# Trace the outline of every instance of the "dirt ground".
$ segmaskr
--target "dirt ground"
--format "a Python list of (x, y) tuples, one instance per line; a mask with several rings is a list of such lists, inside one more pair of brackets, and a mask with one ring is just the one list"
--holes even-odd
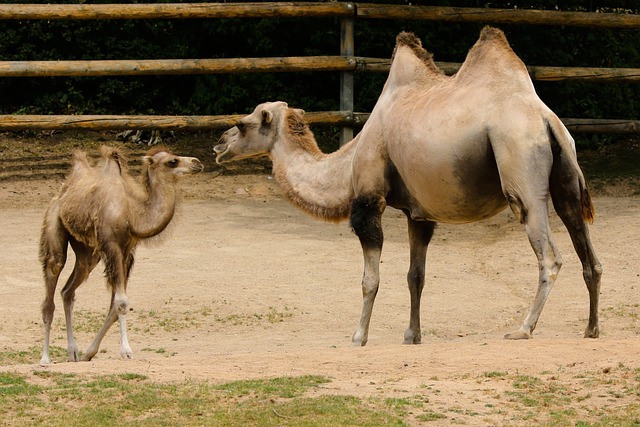
[[(573, 394), (584, 395), (576, 414), (589, 419), (591, 407), (623, 408), (638, 397), (617, 392), (604, 380), (586, 385), (584, 376), (622, 378), (628, 369), (640, 369), (640, 263), (640, 197), (617, 197), (601, 191), (594, 198), (598, 218), (591, 228), (593, 243), (604, 268), (601, 299), (601, 338), (582, 339), (588, 313), (588, 298), (579, 263), (565, 229), (555, 214), (551, 215), (551, 226), (565, 262), (531, 341), (503, 341), (502, 335), (517, 329), (531, 302), (537, 285), (537, 264), (522, 227), (508, 211), (486, 221), (468, 225), (440, 225), (430, 247), (422, 312), (423, 345), (401, 345), (410, 312), (407, 286), (408, 248), (404, 215), (389, 208), (384, 217), (385, 241), (381, 269), (381, 284), (373, 314), (368, 346), (352, 348), (350, 339), (359, 319), (361, 304), (362, 253), (357, 239), (346, 224), (323, 223), (304, 215), (286, 202), (268, 173), (268, 165), (255, 161), (248, 170), (229, 169), (220, 173), (209, 154), (213, 141), (195, 140), (207, 172), (184, 179), (181, 212), (163, 241), (139, 248), (129, 287), (129, 338), (135, 358), (127, 362), (119, 357), (119, 334), (115, 326), (106, 337), (97, 356), (91, 362), (69, 363), (59, 356), (51, 366), (39, 367), (39, 356), (27, 364), (0, 366), (0, 370), (28, 374), (38, 370), (95, 374), (136, 372), (163, 383), (190, 379), (220, 381), (312, 374), (332, 377), (317, 393), (390, 397), (427, 396), (430, 409), (448, 416), (429, 425), (460, 423), (490, 425), (519, 424), (519, 408), (503, 393), (511, 384), (489, 374), (499, 372), (561, 381)], [(42, 346), (40, 307), (44, 291), (37, 255), (40, 226), (45, 207), (60, 185), (68, 154), (54, 149), (55, 139), (11, 141), (5, 134), (0, 140), (5, 159), (0, 174), (0, 313), (0, 351), (29, 351)], [(81, 350), (87, 347), (105, 316), (110, 299), (99, 266), (78, 292), (76, 303), (76, 337)], [(52, 346), (66, 348), (62, 304), (58, 294)], [(64, 149), (89, 144), (79, 137)], [(116, 143), (112, 134), (93, 141)], [(541, 413), (532, 420), (540, 423), (548, 419)], [(73, 264), (70, 256), (64, 278)]]

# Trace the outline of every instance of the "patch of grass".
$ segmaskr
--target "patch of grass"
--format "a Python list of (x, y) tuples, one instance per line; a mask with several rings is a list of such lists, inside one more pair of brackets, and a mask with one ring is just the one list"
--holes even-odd
[(422, 414), (418, 415), (416, 418), (418, 421), (425, 422), (437, 421), (438, 420), (446, 419), (448, 417), (445, 415), (431, 410), (427, 410)]
[[(436, 406), (430, 400), (441, 398), (439, 393), (430, 389), (413, 396), (385, 398), (378, 397), (360, 398), (352, 396), (323, 394), (320, 387), (330, 382), (330, 378), (314, 375), (251, 380), (216, 384), (203, 381), (187, 381), (170, 384), (155, 383), (141, 373), (124, 373), (102, 376), (57, 373), (49, 370), (36, 370), (30, 376), (7, 373), (0, 374), (0, 417), (6, 425), (84, 426), (89, 425), (183, 426), (210, 425), (239, 426), (266, 426), (401, 425), (416, 423), (444, 422), (474, 424), (500, 416), (505, 424), (515, 425), (568, 426), (609, 426), (638, 427), (640, 419), (640, 368), (621, 365), (565, 379), (557, 375), (546, 377), (492, 372), (482, 373), (483, 387), (493, 380), (506, 390), (489, 398), (497, 400), (489, 402), (476, 401), (476, 408), (466, 405), (462, 395), (454, 407)], [(589, 390), (586, 397), (576, 390)], [(466, 382), (474, 382), (477, 378), (468, 378)], [(603, 398), (612, 403), (602, 404)]]
[[(106, 319), (107, 312), (102, 312), (83, 310), (74, 310), (73, 315), (73, 326), (74, 332), (80, 332), (94, 334), (102, 327)], [(66, 327), (64, 321), (57, 323), (62, 330), (66, 331)]]
[(0, 399), (9, 396), (32, 395), (39, 391), (39, 387), (31, 385), (27, 382), (25, 378), (16, 374), (8, 373), (0, 373)]
[(300, 377), (284, 377), (267, 380), (248, 380), (231, 382), (215, 387), (219, 390), (222, 390), (235, 397), (243, 397), (252, 396), (262, 398), (275, 395), (282, 398), (291, 398), (299, 396), (309, 388), (316, 387), (322, 384), (330, 382), (328, 378), (321, 376), (304, 376)]
[(384, 400), (384, 404), (398, 415), (405, 416), (410, 415), (408, 414), (416, 409), (422, 409), (429, 401), (428, 396), (411, 396), (413, 397), (397, 398), (388, 398)]
[(527, 407), (543, 407), (548, 408), (565, 403), (570, 404), (571, 400), (567, 395), (567, 391), (565, 387), (552, 381), (544, 381), (538, 378), (527, 375), (517, 375), (513, 382), (513, 386), (516, 391), (508, 391), (507, 394), (511, 396), (522, 404)]
[(498, 378), (505, 377), (509, 374), (507, 372), (495, 371), (492, 371), (488, 372), (484, 372), (482, 375), (482, 377), (489, 378)]
[[(6, 366), (10, 365), (35, 363), (39, 362), (41, 357), (42, 347), (33, 346), (27, 350), (20, 350), (0, 351), (0, 365)], [(52, 360), (67, 360), (67, 352), (66, 348), (50, 346), (49, 353)]]
[(633, 304), (622, 304), (622, 303), (612, 307), (607, 307), (602, 310), (604, 317), (608, 315), (636, 320), (640, 319), (640, 304), (637, 303)]
[(183, 426), (210, 425), (239, 426), (271, 426), (398, 425), (404, 425), (402, 418), (387, 407), (377, 408), (357, 397), (323, 395), (319, 397), (306, 397), (305, 393), (331, 380), (321, 376), (310, 376), (234, 382), (218, 385), (189, 381), (176, 384), (157, 384), (150, 382), (146, 376), (133, 373), (95, 377), (59, 374), (43, 371), (36, 374), (38, 385), (34, 385), (28, 376), (5, 374), (0, 375), (0, 415), (4, 422), (13, 425), (81, 426), (92, 425)]
[(159, 330), (167, 332), (175, 332), (187, 329), (201, 327), (207, 322), (213, 322), (235, 326), (251, 326), (263, 323), (279, 323), (294, 316), (293, 312), (287, 307), (280, 309), (270, 306), (266, 312), (232, 314), (224, 316), (216, 315), (211, 307), (204, 306), (196, 310), (189, 310), (179, 313), (168, 310), (153, 310), (138, 312), (135, 318), (130, 323), (133, 330), (147, 334), (152, 334)]
[(137, 312), (135, 318), (131, 320), (132, 330), (139, 332), (143, 332), (146, 334), (152, 334), (159, 330), (167, 332), (175, 332), (194, 327), (198, 327), (201, 323), (198, 312), (187, 311), (180, 313), (175, 313), (168, 310), (161, 311), (155, 310), (141, 311)]
[(240, 314), (233, 314), (226, 316), (214, 316), (216, 322), (224, 324), (229, 324), (235, 326), (241, 325), (248, 326), (258, 324), (263, 322), (274, 323), (278, 323), (282, 322), (286, 319), (293, 317), (293, 313), (285, 306), (283, 310), (279, 310), (274, 307), (270, 307), (266, 313)]

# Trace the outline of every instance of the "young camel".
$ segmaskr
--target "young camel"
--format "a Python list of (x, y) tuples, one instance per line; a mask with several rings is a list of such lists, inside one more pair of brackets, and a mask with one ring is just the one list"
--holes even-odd
[(556, 211), (566, 226), (581, 262), (590, 300), (590, 314), (584, 337), (599, 336), (598, 305), (602, 268), (593, 250), (586, 223), (593, 220), (593, 209), (584, 178), (578, 165), (573, 140), (559, 119), (537, 96), (525, 66), (511, 49), (502, 31), (486, 26), (456, 76), (448, 77), (441, 72), (413, 34), (399, 33), (388, 78), (368, 121), (355, 139), (332, 154), (324, 154), (319, 149), (299, 110), (290, 109), (285, 102), (263, 103), (223, 134), (215, 149), (218, 163), (266, 154), (272, 159), (274, 176), (294, 204), (322, 219), (335, 221), (350, 217), (350, 222), (362, 245), (365, 263), (362, 283), (363, 301), (361, 320), (352, 340), (355, 345), (366, 345), (372, 309), (379, 284), (379, 266), (383, 240), (381, 217), (386, 205), (402, 210), (409, 221), (410, 265), (407, 277), (411, 300), (410, 319), (404, 343), (421, 343), (420, 302), (424, 283), (427, 248), (437, 223), (467, 223), (491, 217), (509, 206), (524, 227), (538, 261), (538, 289), (530, 309), (519, 330), (504, 336), (509, 339), (530, 339), (563, 261), (551, 235), (548, 219), (548, 199), (550, 194)]
[[(47, 210), (42, 228), (40, 244), (40, 254), (45, 280), (46, 296), (42, 306), (42, 314), (44, 325), (44, 346), (40, 364), (50, 364), (49, 348), (51, 327), (55, 308), (54, 295), (59, 275), (65, 264), (69, 244), (75, 253), (75, 266), (61, 293), (64, 306), (68, 344), (68, 361), (91, 360), (108, 330), (117, 319), (120, 325), (121, 345), (121, 356), (126, 359), (132, 358), (132, 351), (128, 342), (125, 316), (128, 310), (127, 283), (134, 261), (134, 253), (139, 241), (159, 235), (166, 228), (174, 216), (177, 198), (179, 176), (186, 174), (196, 174), (204, 169), (198, 159), (191, 157), (179, 157), (162, 148), (154, 148), (145, 155), (139, 183), (132, 178), (127, 169), (127, 160), (118, 150), (103, 146), (101, 152), (103, 158), (101, 164), (92, 167), (85, 152), (79, 151), (74, 153), (71, 171), (58, 196), (54, 197)], [(90, 346), (80, 359), (73, 332), (72, 315), (76, 289), (85, 281), (102, 258), (105, 265), (105, 273), (111, 293), (110, 308), (105, 322)]]

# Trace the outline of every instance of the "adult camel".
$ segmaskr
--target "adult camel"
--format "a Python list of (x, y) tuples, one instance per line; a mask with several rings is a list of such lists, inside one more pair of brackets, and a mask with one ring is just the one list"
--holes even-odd
[[(90, 163), (84, 151), (74, 152), (72, 168), (58, 195), (51, 201), (44, 218), (40, 242), (40, 255), (45, 281), (45, 299), (41, 306), (44, 326), (44, 345), (40, 364), (50, 364), (49, 346), (51, 329), (55, 307), (54, 296), (59, 276), (66, 262), (68, 246), (74, 251), (76, 259), (73, 270), (61, 292), (64, 306), (68, 345), (68, 361), (90, 360), (98, 351), (101, 341), (113, 323), (119, 320), (121, 339), (121, 356), (126, 359), (132, 358), (132, 352), (127, 338), (126, 319), (129, 304), (126, 292), (128, 279), (134, 263), (134, 252), (140, 242), (158, 235), (164, 231), (174, 217), (178, 195), (179, 176), (197, 173), (204, 169), (197, 158), (176, 156), (160, 146), (147, 151), (138, 183), (128, 174), (127, 161), (122, 152), (110, 147), (102, 146), (102, 162), (95, 166)], [(110, 308), (105, 322), (87, 351), (80, 357), (72, 328), (72, 315), (76, 289), (85, 281), (101, 259), (105, 265), (105, 273), (111, 294)]]
[(398, 35), (388, 78), (369, 119), (354, 140), (328, 156), (320, 151), (299, 110), (289, 108), (285, 102), (263, 103), (224, 134), (215, 149), (218, 163), (266, 154), (272, 159), (274, 176), (294, 204), (323, 219), (338, 220), (350, 217), (350, 222), (362, 245), (365, 263), (362, 283), (363, 303), (361, 320), (352, 340), (355, 345), (366, 345), (372, 309), (379, 284), (379, 266), (383, 240), (381, 217), (386, 205), (402, 210), (409, 221), (410, 265), (407, 277), (411, 300), (410, 321), (403, 341), (408, 344), (421, 343), (420, 302), (424, 284), (426, 252), (437, 222), (467, 223), (489, 218), (509, 207), (523, 225), (538, 261), (539, 279), (537, 293), (520, 329), (504, 337), (510, 339), (530, 339), (563, 262), (550, 232), (548, 201), (550, 195), (557, 213), (567, 228), (582, 265), (590, 300), (590, 314), (584, 337), (599, 336), (598, 305), (602, 269), (592, 247), (586, 222), (593, 221), (593, 208), (583, 175), (577, 162), (574, 141), (560, 120), (538, 97), (525, 66), (510, 47), (502, 31), (486, 26), (456, 75), (448, 77), (441, 72), (413, 34), (403, 32)]

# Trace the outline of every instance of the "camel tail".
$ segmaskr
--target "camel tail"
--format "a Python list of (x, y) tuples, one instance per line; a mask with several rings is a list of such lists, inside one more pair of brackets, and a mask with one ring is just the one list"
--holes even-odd
[(571, 166), (578, 178), (580, 189), (580, 199), (582, 218), (589, 223), (593, 223), (595, 216), (595, 209), (592, 202), (590, 194), (587, 187), (586, 180), (577, 160), (574, 141), (566, 128), (557, 116), (554, 116), (548, 120), (548, 124), (553, 136), (568, 160)]
[(589, 223), (593, 223), (595, 216), (595, 210), (591, 200), (591, 198), (587, 188), (586, 187), (581, 189), (581, 205), (582, 215), (583, 219)]

